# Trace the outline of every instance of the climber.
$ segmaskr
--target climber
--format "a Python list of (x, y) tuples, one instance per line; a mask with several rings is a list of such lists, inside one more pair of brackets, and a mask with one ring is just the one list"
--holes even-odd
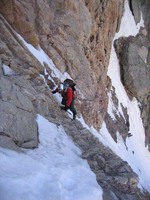
[(75, 96), (74, 91), (70, 85), (68, 85), (70, 84), (64, 81), (64, 83), (59, 85), (58, 89), (57, 87), (56, 90), (52, 91), (53, 95), (54, 94), (57, 92), (59, 92), (62, 96), (62, 100), (61, 104), (64, 106), (61, 106), (61, 109), (65, 111), (67, 111), (69, 108), (73, 114), (73, 119), (76, 119), (76, 109), (74, 108), (74, 104)]
[(75, 110), (74, 105), (75, 95), (73, 90), (70, 86), (69, 83), (65, 82), (63, 84), (64, 89), (62, 90), (64, 90), (65, 98), (66, 98), (65, 101), (66, 99), (65, 106), (61, 106), (61, 109), (67, 111), (69, 108), (73, 114), (73, 119), (76, 119), (76, 108)]

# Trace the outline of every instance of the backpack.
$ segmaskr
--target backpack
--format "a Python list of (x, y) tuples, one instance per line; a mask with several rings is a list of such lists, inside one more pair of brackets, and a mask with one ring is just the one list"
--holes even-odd
[(75, 86), (76, 85), (73, 80), (69, 79), (65, 79), (64, 82), (64, 83), (68, 83), (69, 85), (72, 89), (73, 91), (77, 90), (75, 88)]

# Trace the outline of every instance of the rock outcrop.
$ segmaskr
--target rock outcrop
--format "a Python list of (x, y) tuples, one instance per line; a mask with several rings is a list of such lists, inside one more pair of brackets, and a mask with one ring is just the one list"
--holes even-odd
[(123, 8), (123, 1), (118, 1), (114, 0), (108, 1), (95, 1), (97, 0), (89, 1), (74, 1), (70, 0), (66, 1), (54, 1), (50, 2), (41, 0), (39, 1), (21, 1), (11, 0), (7, 1), (1, 0), (0, 5), (0, 12), (12, 27), (29, 43), (36, 47), (40, 44), (41, 46), (50, 57), (61, 72), (67, 71), (78, 84), (78, 90), (83, 91), (78, 93), (78, 97), (79, 101), (78, 108), (82, 114), (86, 122), (90, 125), (92, 125), (96, 128), (100, 129), (107, 107), (107, 96), (106, 92), (107, 78), (107, 69), (112, 41), (115, 31), (118, 29)]
[[(139, 106), (141, 111), (141, 115), (143, 122), (145, 130), (146, 137), (145, 141), (145, 145), (150, 149), (150, 127), (149, 123), (150, 119), (150, 101), (149, 97), (150, 91), (150, 49), (149, 26), (150, 22), (149, 14), (148, 10), (150, 9), (150, 2), (146, 0), (147, 1), (139, 1), (129, 0), (130, 8), (135, 19), (135, 23), (139, 23), (141, 19), (141, 15), (143, 18), (145, 27), (140, 29), (140, 31), (138, 35), (134, 37), (132, 36), (120, 38), (115, 41), (115, 49), (120, 63), (121, 71), (121, 76), (122, 82), (126, 89), (127, 93), (131, 99), (136, 97), (139, 102)], [(116, 135), (117, 131), (122, 134), (122, 138), (123, 137), (125, 141), (128, 134), (130, 124), (128, 119), (129, 117), (125, 108), (121, 107), (124, 113), (124, 117), (118, 116), (115, 112), (113, 113), (117, 121), (112, 120), (110, 115), (107, 113), (105, 116), (104, 120), (106, 123), (107, 127), (113, 138), (116, 142), (117, 137)], [(115, 91), (111, 91), (111, 94), (114, 106), (116, 106), (116, 110), (118, 110), (118, 101), (115, 95)], [(142, 10), (142, 15), (141, 14)]]
[(147, 37), (148, 35), (148, 39), (150, 39), (150, 25), (149, 27), (150, 21), (150, 11), (149, 13), (150, 5), (150, 1), (148, 0), (137, 0), (139, 1), (133, 0), (127, 0), (129, 1), (130, 9), (131, 10), (134, 17), (136, 23), (139, 23), (141, 19), (141, 14), (142, 12), (143, 21), (144, 19), (144, 24), (147, 30), (148, 34)]
[(4, 136), (5, 138), (5, 142), (3, 141), (0, 142), (1, 146), (2, 146), (6, 147), (6, 143), (9, 144), (8, 140), (20, 147), (29, 148), (37, 147), (38, 143), (37, 127), (35, 117), (36, 116), (34, 110), (32, 103), (28, 97), (24, 94), (26, 89), (28, 92), (33, 90), (34, 91), (32, 87), (28, 81), (22, 76), (18, 77), (15, 76), (11, 77), (7, 77), (1, 76), (0, 79), (0, 114), (1, 112), (0, 119), (0, 137)]
[(150, 66), (148, 62), (148, 50), (150, 46), (150, 44), (147, 38), (143, 33), (144, 32), (145, 34), (146, 30), (142, 29), (140, 34), (135, 37), (121, 38), (115, 42), (115, 45), (118, 56), (120, 62), (121, 70), (122, 81), (129, 93), (130, 98), (131, 97), (136, 97), (140, 103), (141, 114), (143, 121), (146, 133), (146, 145), (148, 144), (150, 149), (150, 127), (149, 123), (150, 117), (149, 115), (150, 111), (150, 96), (149, 98), (150, 90)]
[[(77, 101), (76, 105), (78, 114), (82, 114), (86, 123), (93, 126), (97, 129), (101, 128), (104, 118), (108, 128), (112, 132), (112, 136), (116, 141), (116, 133), (119, 129), (123, 134), (123, 138), (126, 138), (128, 131), (128, 125), (124, 120), (128, 121), (127, 109), (122, 107), (126, 119), (116, 116), (117, 121), (115, 127), (106, 111), (108, 101), (107, 92), (110, 88), (111, 83), (107, 75), (107, 70), (112, 42), (115, 32), (119, 30), (120, 21), (123, 11), (123, 5), (124, 1), (118, 0), (87, 0), (83, 1), (79, 0), (49, 1), (40, 0), (36, 1), (6, 0), (0, 0), (0, 101), (0, 146), (20, 151), (19, 147), (30, 148), (35, 148), (38, 144), (38, 131), (36, 123), (36, 114), (41, 114), (50, 121), (58, 125), (62, 124), (66, 132), (82, 150), (82, 158), (86, 159), (97, 178), (104, 191), (104, 200), (133, 200), (148, 199), (137, 188), (138, 180), (137, 176), (128, 165), (107, 148), (102, 145), (87, 129), (83, 128), (79, 122), (75, 122), (71, 124), (65, 113), (61, 112), (57, 102), (51, 93), (51, 89), (60, 81), (52, 76), (51, 70), (48, 68), (46, 63), (41, 64), (29, 51), (20, 38), (19, 33), (25, 40), (36, 48), (40, 45), (62, 73), (67, 72), (77, 84)], [(136, 39), (132, 37), (121, 40), (121, 45), (125, 45), (128, 50), (132, 49), (132, 56), (137, 62), (133, 64), (138, 68), (137, 72), (143, 76), (144, 81), (140, 85), (135, 76), (128, 80), (125, 75), (132, 75), (132, 64), (130, 59), (126, 59), (126, 64), (121, 60), (125, 56), (117, 44), (118, 54), (122, 54), (120, 59), (124, 73), (122, 75), (125, 84), (129, 89), (131, 94), (138, 97), (144, 107), (142, 114), (144, 122), (148, 132), (149, 128), (148, 120), (149, 104), (149, 96), (146, 96), (150, 90), (147, 86), (148, 81), (148, 69), (143, 61), (150, 59), (149, 47), (146, 43), (147, 38), (142, 37), (139, 34)], [(131, 0), (133, 11), (138, 23), (139, 17), (139, 13), (136, 8)], [(112, 96), (117, 105), (117, 101), (114, 90)], [(147, 8), (140, 4), (142, 9), (148, 13)], [(51, 79), (47, 79), (47, 75), (44, 74), (46, 69)], [(134, 83), (134, 88), (130, 87), (130, 82)], [(129, 71), (123, 69), (127, 65)], [(141, 72), (140, 68), (141, 64), (143, 67)]]

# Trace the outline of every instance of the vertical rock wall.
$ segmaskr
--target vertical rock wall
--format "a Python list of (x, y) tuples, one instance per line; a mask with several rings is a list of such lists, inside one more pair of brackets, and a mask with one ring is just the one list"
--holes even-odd
[(96, 128), (100, 128), (102, 122), (107, 108), (107, 96), (106, 92), (107, 82), (107, 70), (112, 40), (115, 32), (118, 28), (123, 7), (123, 1), (117, 0), (102, 1), (94, 0), (90, 1), (72, 0), (59, 1), (59, 0), (48, 1), (40, 0), (36, 1), (6, 0), (8, 1), (0, 0), (0, 12), (10, 25), (30, 43), (36, 47), (40, 44), (54, 62), (57, 67), (62, 72), (68, 72), (72, 78), (77, 82), (78, 89), (77, 94), (78, 100), (77, 105), (78, 112), (81, 112), (86, 122), (90, 125), (92, 125)]
[(129, 2), (130, 4), (130, 8), (137, 24), (139, 22), (141, 18), (141, 13), (144, 20), (144, 23), (145, 27), (140, 29), (139, 35), (135, 36), (136, 37), (131, 36), (127, 38), (121, 38), (116, 41), (115, 42), (115, 46), (116, 50), (120, 63), (121, 69), (121, 73), (122, 81), (129, 94), (130, 98), (135, 97), (136, 97), (140, 104), (141, 114), (142, 119), (145, 130), (146, 136), (145, 144), (148, 145), (148, 146), (150, 150), (150, 123), (149, 125), (150, 117), (150, 36), (150, 11), (149, 13), (150, 7), (150, 1), (145, 0), (147, 1), (138, 0), (140, 1), (130, 0)]

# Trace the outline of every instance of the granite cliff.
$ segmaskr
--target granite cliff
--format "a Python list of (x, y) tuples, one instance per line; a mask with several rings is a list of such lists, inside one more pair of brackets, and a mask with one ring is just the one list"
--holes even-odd
[[(88, 161), (91, 168), (97, 176), (97, 180), (104, 189), (104, 200), (115, 199), (127, 200), (142, 199), (148, 200), (149, 196), (141, 193), (137, 186), (138, 182), (138, 178), (127, 163), (122, 160), (107, 148), (102, 145), (95, 137), (78, 122), (74, 122), (70, 127), (70, 122), (66, 115), (62, 113), (56, 101), (51, 92), (55, 84), (60, 84), (59, 78), (54, 77), (52, 72), (46, 63), (42, 64), (34, 57), (21, 40), (20, 35), (28, 43), (32, 45), (37, 49), (41, 47), (52, 60), (61, 73), (68, 73), (73, 80), (77, 83), (77, 99), (76, 104), (78, 115), (82, 115), (87, 124), (99, 130), (103, 121), (105, 121), (115, 141), (117, 131), (120, 130), (125, 141), (128, 131), (128, 126), (122, 116), (114, 123), (107, 112), (108, 100), (107, 94), (110, 90), (111, 86), (111, 82), (107, 74), (108, 67), (112, 43), (115, 33), (119, 30), (120, 22), (124, 9), (124, 1), (118, 0), (66, 0), (62, 1), (58, 0), (33, 0), (29, 1), (13, 0), (0, 0), (0, 109), (0, 145), (20, 152), (21, 148), (34, 148), (38, 146), (38, 130), (36, 122), (36, 113), (41, 114), (50, 121), (57, 124), (63, 124), (66, 131), (83, 152), (82, 157)], [(135, 96), (141, 104), (141, 114), (145, 128), (146, 136), (146, 145), (150, 147), (150, 130), (149, 123), (150, 103), (149, 92), (150, 54), (149, 52), (150, 46), (149, 12), (150, 4), (149, 0), (143, 0), (139, 1), (129, 0), (131, 10), (137, 23), (140, 21), (140, 14), (142, 10), (145, 27), (136, 37), (121, 38), (115, 42), (115, 46), (121, 68), (122, 81), (131, 99)], [(117, 107), (117, 101), (114, 90), (114, 103)], [(123, 108), (127, 121), (128, 117), (125, 107)], [(7, 73), (6, 68), (12, 72)]]

